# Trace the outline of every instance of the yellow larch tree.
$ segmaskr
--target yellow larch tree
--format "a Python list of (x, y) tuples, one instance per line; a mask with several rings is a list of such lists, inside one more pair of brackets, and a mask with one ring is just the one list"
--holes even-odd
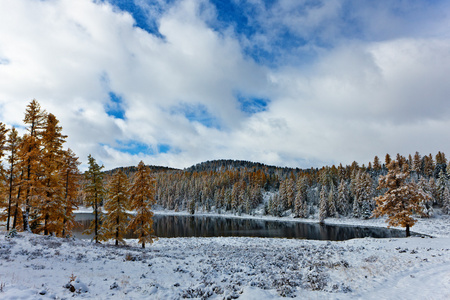
[(400, 226), (406, 228), (406, 236), (410, 236), (410, 229), (416, 222), (413, 216), (415, 214), (423, 215), (423, 208), (422, 204), (430, 200), (430, 196), (420, 189), (416, 183), (412, 181), (408, 181), (408, 172), (402, 172), (399, 165), (396, 161), (391, 161), (388, 167), (388, 172), (386, 175), (379, 178), (379, 184), (378, 189), (386, 190), (385, 194), (375, 198), (376, 203), (376, 207), (372, 215), (376, 217), (386, 215), (389, 226)]
[(37, 208), (39, 212), (39, 217), (35, 220), (37, 224), (36, 232), (43, 231), (45, 236), (51, 233), (62, 235), (64, 217), (65, 213), (64, 208), (64, 183), (61, 172), (64, 161), (63, 143), (65, 143), (66, 136), (62, 134), (62, 127), (58, 125), (59, 122), (54, 115), (50, 113), (47, 117), (46, 123), (42, 135), (42, 157), (41, 164), (42, 174), (41, 179), (42, 183), (41, 185), (43, 192), (37, 203)]
[(123, 171), (117, 170), (111, 178), (107, 186), (107, 199), (104, 206), (106, 213), (103, 220), (103, 224), (105, 232), (104, 240), (112, 238), (115, 240), (115, 245), (121, 244), (125, 244), (123, 237), (126, 231), (128, 220), (131, 216), (127, 211), (130, 207), (129, 194), (128, 192), (129, 188), (129, 182), (127, 177)]
[[(6, 195), (6, 174), (5, 170), (3, 166), (3, 157), (5, 154), (6, 147), (7, 137), (8, 130), (2, 122), (0, 122), (0, 209), (3, 211), (5, 207), (8, 207), (4, 195)], [(4, 220), (4, 215), (0, 213), (0, 218)], [(7, 209), (7, 214), (9, 214), (9, 209)]]
[(24, 135), (18, 152), (21, 163), (21, 168), (24, 168), (21, 185), (25, 193), (25, 208), (23, 212), (23, 229), (26, 231), (31, 231), (29, 221), (30, 211), (39, 197), (41, 192), (39, 178), (41, 154), (41, 146), (42, 134), (45, 123), (46, 116), (46, 112), (41, 110), (40, 104), (34, 99), (33, 99), (26, 108), (24, 122), (27, 126), (27, 134)]
[(72, 229), (76, 224), (73, 211), (77, 206), (76, 201), (77, 195), (78, 197), (79, 179), (80, 173), (78, 167), (80, 164), (77, 157), (73, 151), (69, 148), (68, 150), (64, 151), (63, 156), (63, 164), (61, 172), (61, 176), (63, 180), (64, 186), (64, 199), (63, 203), (64, 213), (63, 225), (62, 234), (63, 237), (70, 233)]
[(14, 126), (9, 133), (6, 148), (9, 154), (7, 162), (9, 167), (7, 173), (8, 179), (7, 177), (8, 189), (7, 196), (8, 200), (7, 217), (7, 229), (9, 232), (10, 226), (10, 221), (12, 216), (18, 217), (16, 211), (19, 205), (16, 200), (15, 206), (13, 203), (13, 195), (18, 184), (19, 176), (17, 165), (18, 161), (17, 153), (20, 142), (20, 138)]
[(151, 243), (156, 239), (153, 228), (153, 213), (151, 210), (152, 205), (156, 204), (155, 194), (156, 188), (156, 180), (151, 176), (149, 168), (148, 169), (142, 161), (138, 164), (137, 171), (134, 176), (132, 185), (130, 191), (131, 209), (135, 211), (135, 214), (130, 223), (128, 228), (132, 229), (137, 236), (143, 248), (145, 248), (145, 243)]

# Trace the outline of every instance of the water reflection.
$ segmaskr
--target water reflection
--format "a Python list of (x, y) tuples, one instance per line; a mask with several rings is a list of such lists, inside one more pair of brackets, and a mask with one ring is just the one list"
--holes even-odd
[[(154, 228), (157, 237), (215, 237), (222, 236), (227, 237), (231, 236), (266, 237), (291, 238), (317, 240), (324, 240), (339, 241), (355, 238), (372, 237), (377, 238), (404, 237), (404, 231), (392, 229), (368, 227), (361, 227), (334, 225), (324, 225), (294, 222), (272, 221), (215, 217), (205, 216), (184, 216), (154, 215)], [(74, 236), (78, 238), (89, 239), (93, 235), (82, 235), (83, 230), (89, 227), (90, 222), (93, 218), (93, 214), (76, 214), (76, 220), (81, 223), (81, 227), (74, 229)], [(137, 238), (133, 234), (129, 233), (124, 238)]]

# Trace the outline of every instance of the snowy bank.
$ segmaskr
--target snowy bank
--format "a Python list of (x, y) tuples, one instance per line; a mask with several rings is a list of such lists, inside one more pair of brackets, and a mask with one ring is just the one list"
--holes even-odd
[(61, 299), (70, 297), (96, 299), (178, 299), (183, 298), (238, 299), (269, 299), (287, 297), (295, 297), (313, 299), (425, 299), (450, 299), (450, 238), (355, 239), (343, 242), (338, 242), (261, 238), (162, 238), (146, 249), (141, 249), (135, 240), (128, 241), (129, 246), (97, 245), (85, 240), (67, 239), (20, 233), (15, 237), (6, 237), (4, 232), (0, 232), (0, 299)]

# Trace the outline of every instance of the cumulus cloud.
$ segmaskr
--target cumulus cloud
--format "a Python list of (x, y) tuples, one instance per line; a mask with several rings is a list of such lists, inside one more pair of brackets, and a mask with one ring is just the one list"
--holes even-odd
[(445, 1), (432, 5), (423, 1), (403, 2), (393, 1), (384, 6), (351, 1), (275, 1), (269, 6), (266, 1), (236, 0), (230, 3), (241, 9), (247, 23), (225, 21), (214, 1), (201, 0), (156, 1), (136, 0), (133, 4), (142, 10), (137, 21), (136, 13), (125, 11), (113, 1), (68, 0), (48, 1), (17, 0), (0, 2), (0, 120), (10, 125), (21, 124), (26, 104), (35, 97), (46, 110), (55, 114), (60, 119), (70, 147), (78, 154), (83, 162), (90, 153), (108, 168), (137, 164), (141, 159), (150, 164), (184, 167), (206, 160), (224, 158), (252, 160), (272, 164), (307, 168), (336, 163), (367, 162), (377, 155), (392, 153), (436, 152), (449, 146), (443, 137), (450, 118), (446, 97), (450, 91), (446, 82), (450, 69), (450, 40), (445, 12), (450, 11)]

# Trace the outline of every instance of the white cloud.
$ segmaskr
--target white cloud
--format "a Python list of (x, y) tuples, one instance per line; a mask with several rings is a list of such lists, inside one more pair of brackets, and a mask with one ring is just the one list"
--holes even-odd
[[(331, 1), (302, 10), (288, 1), (281, 1), (269, 8), (257, 2), (258, 14), (251, 22), (259, 22), (264, 29), (248, 39), (227, 28), (223, 33), (209, 28), (218, 13), (208, 1), (180, 0), (170, 4), (160, 1), (158, 8), (142, 1), (135, 2), (148, 11), (163, 38), (151, 34), (135, 26), (132, 16), (106, 3), (78, 0), (38, 1), (18, 0), (0, 2), (0, 120), (10, 125), (21, 124), (26, 105), (33, 97), (60, 119), (70, 147), (85, 161), (89, 152), (108, 168), (126, 165), (135, 165), (142, 159), (149, 164), (186, 167), (204, 160), (223, 158), (254, 160), (271, 164), (307, 167), (331, 163), (350, 163), (354, 160), (365, 163), (376, 155), (421, 152), (425, 154), (447, 149), (450, 143), (444, 139), (450, 113), (446, 102), (450, 89), (446, 81), (450, 70), (450, 41), (444, 28), (449, 21), (423, 21), (425, 29), (419, 34), (412, 34), (405, 29), (409, 21), (393, 15), (388, 9), (376, 11), (381, 20), (372, 20), (368, 11), (361, 3), (354, 11), (355, 16), (371, 19), (362, 23), (364, 35), (376, 36), (375, 40), (345, 37), (346, 27), (340, 15), (348, 3), (344, 1)], [(314, 40), (318, 31), (320, 39), (330, 39), (332, 46), (319, 48), (312, 42), (303, 49), (286, 50), (284, 64), (272, 69), (259, 65), (244, 54), (244, 48), (252, 44), (269, 48), (275, 47), (271, 40), (282, 28), (288, 28), (298, 36)], [(270, 99), (266, 109), (251, 115), (241, 112), (236, 94)], [(122, 98), (126, 120), (116, 119), (106, 113), (110, 90)], [(207, 127), (183, 114), (182, 107), (202, 107), (217, 125)], [(172, 148), (166, 153), (125, 153), (120, 146), (129, 142), (145, 144), (155, 152), (162, 143)], [(293, 57), (306, 52), (316, 53), (314, 59), (297, 64), (289, 63)], [(380, 32), (385, 24), (396, 28), (396, 35), (383, 36)], [(429, 9), (431, 15), (436, 16), (436, 10)], [(294, 62), (302, 61), (302, 57), (295, 57)]]

